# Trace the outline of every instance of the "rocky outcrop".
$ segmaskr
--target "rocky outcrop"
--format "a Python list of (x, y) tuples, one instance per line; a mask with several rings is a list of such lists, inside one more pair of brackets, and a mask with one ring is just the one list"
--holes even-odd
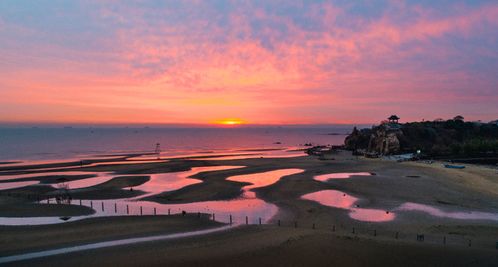
[(403, 134), (400, 128), (395, 128), (393, 129), (386, 124), (378, 128), (371, 134), (367, 150), (369, 152), (374, 152), (383, 155), (388, 155), (397, 154), (401, 152), (400, 139)]
[(366, 129), (358, 130), (355, 126), (351, 134), (345, 138), (345, 148), (351, 150), (364, 149), (368, 147), (369, 145), (370, 139), (370, 135), (374, 132), (370, 129)]
[(387, 122), (369, 129), (363, 129), (359, 130), (355, 128), (351, 134), (345, 138), (345, 148), (351, 150), (355, 151), (359, 154), (382, 155), (388, 155), (408, 153), (413, 153), (419, 150), (424, 154), (430, 156), (478, 156), (487, 157), (498, 154), (498, 125), (491, 123), (477, 123), (454, 120), (442, 121), (432, 121), (416, 122), (401, 124), (391, 122)]
[(398, 124), (383, 124), (383, 125), (369, 129), (365, 129), (359, 130), (354, 128), (352, 132), (345, 140), (345, 145), (346, 149), (355, 150), (364, 150), (369, 153), (375, 153), (385, 155), (395, 154), (400, 153), (401, 149), (400, 140), (403, 134)]

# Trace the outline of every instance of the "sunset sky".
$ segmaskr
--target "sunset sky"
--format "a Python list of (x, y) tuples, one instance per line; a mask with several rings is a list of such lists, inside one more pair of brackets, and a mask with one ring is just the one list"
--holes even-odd
[(375, 123), (394, 113), (401, 117), (402, 121), (453, 117), (459, 114), (470, 120), (498, 120), (498, 1), (425, 0), (421, 1), (349, 1), (135, 1), (32, 1), (0, 0), (0, 122), (121, 123), (214, 123), (226, 120), (251, 124), (294, 124)]

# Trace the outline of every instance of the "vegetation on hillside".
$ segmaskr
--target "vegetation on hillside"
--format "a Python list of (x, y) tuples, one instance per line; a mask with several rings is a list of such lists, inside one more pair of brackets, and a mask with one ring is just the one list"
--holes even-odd
[[(473, 157), (497, 156), (498, 152), (498, 125), (494, 123), (465, 122), (462, 117), (456, 117), (453, 119), (445, 121), (441, 120), (405, 123), (396, 129), (396, 136), (399, 141), (399, 153), (409, 153), (421, 150), (423, 154), (432, 156)], [(352, 134), (346, 138), (346, 147), (353, 150), (358, 149), (368, 150), (371, 142), (372, 136), (382, 130), (385, 131), (387, 123), (385, 122), (379, 126), (375, 126), (370, 129), (354, 130)]]

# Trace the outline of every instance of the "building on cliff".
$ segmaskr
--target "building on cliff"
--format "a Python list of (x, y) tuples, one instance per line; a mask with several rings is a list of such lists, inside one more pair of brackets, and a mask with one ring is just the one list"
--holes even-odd
[(396, 115), (391, 115), (388, 119), (389, 123), (393, 124), (397, 124), (399, 123), (399, 119), (401, 119)]
[(354, 155), (374, 155), (385, 156), (411, 153), (419, 155), (421, 154), (432, 157), (496, 157), (498, 154), (498, 125), (497, 121), (486, 123), (467, 122), (460, 120), (451, 119), (444, 121), (439, 120), (433, 121), (411, 122), (400, 124), (394, 118), (390, 121), (384, 121), (381, 125), (370, 128), (360, 129), (355, 128), (351, 134), (345, 138), (345, 148), (354, 151)]

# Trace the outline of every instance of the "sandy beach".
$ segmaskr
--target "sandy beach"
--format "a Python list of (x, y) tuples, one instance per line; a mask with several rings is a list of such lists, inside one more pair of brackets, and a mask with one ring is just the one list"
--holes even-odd
[[(265, 225), (241, 226), (225, 232), (173, 240), (148, 242), (66, 254), (11, 263), (15, 265), (33, 265), (48, 266), (61, 265), (77, 266), (82, 263), (101, 266), (112, 264), (132, 266), (138, 262), (143, 265), (204, 266), (231, 266), (235, 264), (244, 266), (269, 263), (279, 266), (329, 266), (333, 264), (355, 266), (405, 266), (426, 265), (449, 266), (493, 266), (498, 260), (495, 244), (498, 240), (498, 223), (492, 220), (453, 218), (455, 212), (498, 214), (498, 177), (495, 169), (484, 166), (470, 165), (464, 170), (446, 169), (436, 163), (407, 162), (401, 163), (376, 159), (357, 158), (345, 151), (335, 155), (335, 160), (322, 160), (309, 156), (286, 158), (257, 158), (226, 160), (173, 159), (163, 163), (151, 163), (79, 168), (88, 171), (104, 170), (118, 173), (115, 178), (106, 183), (75, 191), (79, 197), (89, 199), (128, 198), (131, 191), (122, 189), (147, 182), (147, 175), (163, 172), (183, 171), (202, 166), (246, 166), (242, 168), (197, 173), (193, 178), (203, 181), (177, 190), (149, 197), (145, 200), (160, 203), (186, 203), (202, 201), (227, 200), (239, 197), (246, 183), (225, 180), (229, 177), (291, 168), (302, 169), (303, 172), (283, 177), (271, 185), (253, 190), (257, 197), (278, 207), (278, 213)], [(201, 219), (193, 214), (186, 216), (142, 216), (93, 218), (57, 225), (37, 226), (4, 226), (0, 228), (3, 238), (0, 247), (1, 254), (10, 255), (114, 239), (196, 230), (221, 225), (209, 219), (209, 214), (202, 214)], [(88, 214), (85, 206), (33, 204), (27, 197), (6, 196), (7, 191), (11, 195), (27, 193), (48, 196), (54, 192), (46, 186), (30, 186), (23, 188), (4, 190), (0, 196), (0, 216), (40, 216), (72, 214)], [(358, 199), (356, 208), (388, 211), (395, 215), (394, 219), (381, 222), (360, 221), (351, 217), (351, 210), (326, 206), (314, 201), (300, 199), (304, 195), (323, 190), (339, 190)], [(374, 174), (369, 176), (355, 176), (345, 179), (333, 179), (323, 183), (312, 178), (316, 175), (345, 172), (349, 173), (366, 172)], [(407, 203), (430, 206), (442, 212), (442, 216), (435, 216), (426, 212), (401, 210), (400, 206)], [(422, 242), (416, 240), (416, 234), (424, 234), (426, 239)], [(11, 207), (15, 207), (19, 212), (11, 212)], [(142, 192), (132, 191), (138, 195)]]

